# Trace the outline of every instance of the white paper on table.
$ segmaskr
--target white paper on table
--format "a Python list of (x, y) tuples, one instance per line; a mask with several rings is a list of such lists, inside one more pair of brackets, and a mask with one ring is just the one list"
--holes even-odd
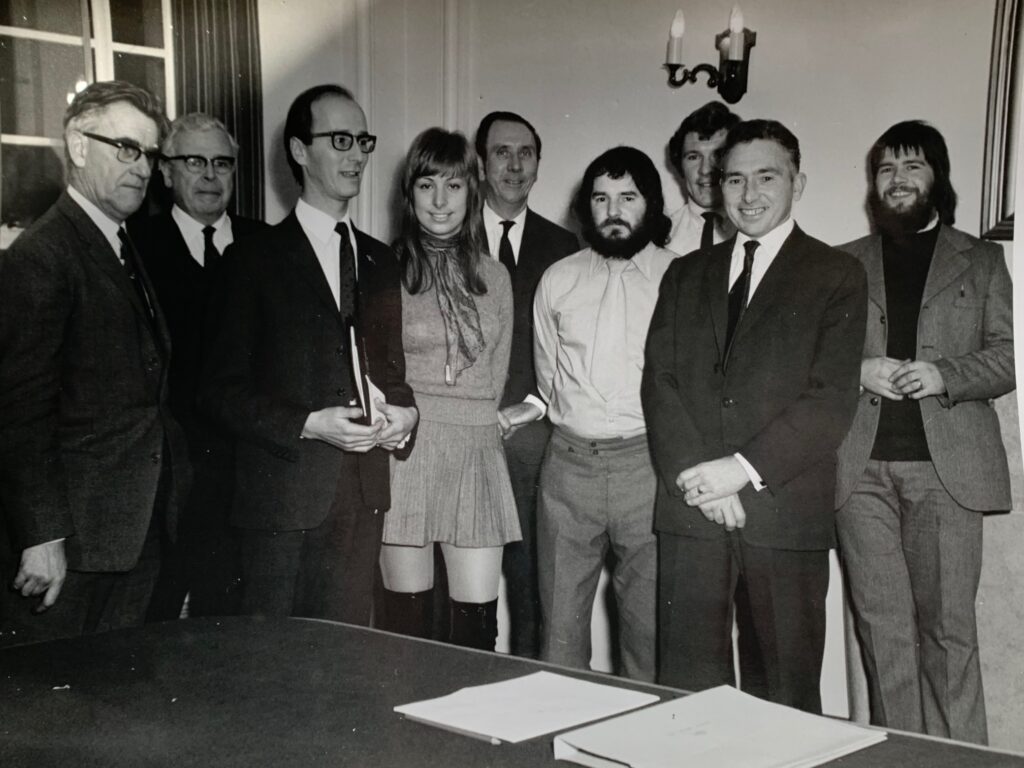
[(397, 706), (393, 709), (408, 718), (480, 738), (517, 742), (630, 710), (660, 700), (657, 696), (543, 671), (501, 682), (465, 688), (443, 697)]
[(690, 765), (705, 768), (809, 768), (883, 741), (887, 734), (846, 722), (814, 715), (762, 700), (741, 692), (730, 686), (722, 686), (559, 735), (554, 740), (554, 758), (597, 768), (676, 768)]

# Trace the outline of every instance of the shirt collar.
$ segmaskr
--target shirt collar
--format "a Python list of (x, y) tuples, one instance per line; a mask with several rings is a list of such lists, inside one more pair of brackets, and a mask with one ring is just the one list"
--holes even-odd
[(719, 218), (720, 222), (722, 218), (721, 212), (715, 209), (710, 209), (702, 207), (694, 199), (687, 199), (685, 206), (688, 209), (692, 216), (698, 219), (703, 219), (703, 215), (706, 213), (715, 213)]
[[(200, 222), (193, 217), (175, 203), (172, 208), (171, 215), (173, 219), (178, 226), (186, 240), (202, 235), (206, 225)], [(217, 221), (212, 225), (216, 231), (220, 231), (224, 226), (228, 218), (226, 210)]]
[(737, 230), (736, 241), (734, 250), (740, 249), (747, 241), (756, 239), (760, 244), (759, 254), (769, 254), (774, 256), (780, 249), (795, 227), (795, 220), (791, 216), (762, 237), (752, 238)]
[(115, 254), (120, 254), (120, 241), (118, 232), (123, 224), (112, 219), (72, 185), (68, 185), (67, 190), (68, 194), (79, 206), (99, 229), (114, 250)]
[(340, 219), (336, 219), (308, 203), (300, 197), (295, 205), (295, 214), (304, 230), (324, 244), (328, 243), (333, 236), (337, 234), (335, 228), (338, 222), (344, 222), (348, 227), (351, 236), (354, 240), (354, 233), (348, 212)]
[(485, 227), (489, 230), (493, 229), (499, 226), (502, 221), (509, 220), (513, 221), (522, 232), (528, 208), (524, 207), (516, 216), (511, 219), (504, 219), (490, 207), (486, 200), (483, 207), (483, 214)]
[[(656, 246), (652, 243), (648, 243), (642, 250), (635, 254), (629, 261), (640, 273), (644, 278), (650, 280), (652, 273), (652, 263), (656, 249)], [(591, 247), (590, 273), (592, 276), (599, 270), (604, 270), (605, 257)], [(630, 271), (628, 265), (626, 271)]]

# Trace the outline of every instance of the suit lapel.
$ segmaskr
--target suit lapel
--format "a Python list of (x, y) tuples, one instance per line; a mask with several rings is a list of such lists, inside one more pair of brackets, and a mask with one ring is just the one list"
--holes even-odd
[(734, 237), (714, 247), (705, 272), (702, 292), (707, 303), (720, 358), (724, 362), (726, 353), (725, 342), (728, 320), (728, 278)]
[(965, 249), (958, 240), (955, 232), (945, 225), (941, 225), (923, 293), (922, 300), (922, 305), (945, 288), (970, 267), (970, 261), (961, 251)]
[(318, 300), (331, 310), (333, 316), (340, 319), (339, 310), (332, 291), (314, 250), (293, 211), (280, 225), (282, 236), (290, 245), (285, 251), (294, 263), (299, 276), (309, 284)]
[[(72, 223), (84, 245), (86, 254), (96, 265), (121, 291), (137, 312), (148, 319), (149, 311), (143, 304), (124, 267), (104, 235), (83, 210), (66, 194), (60, 201), (60, 209)], [(152, 290), (147, 281), (146, 286), (148, 290)]]
[(857, 254), (866, 272), (867, 278), (869, 300), (875, 303), (884, 316), (886, 309), (886, 301), (882, 245), (881, 237), (876, 235), (872, 237), (862, 252)]

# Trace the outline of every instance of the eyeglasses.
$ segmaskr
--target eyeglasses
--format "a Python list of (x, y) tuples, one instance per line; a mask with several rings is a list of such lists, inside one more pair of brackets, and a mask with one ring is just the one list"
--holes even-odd
[(326, 132), (310, 133), (311, 138), (324, 137), (330, 137), (333, 148), (338, 151), (348, 151), (352, 146), (354, 141), (357, 144), (361, 152), (368, 154), (373, 152), (375, 148), (377, 137), (366, 133), (355, 136), (349, 132), (345, 131), (336, 131), (332, 132)]
[(146, 150), (133, 141), (125, 139), (114, 139), (90, 132), (82, 131), (82, 135), (100, 142), (117, 148), (116, 156), (119, 161), (128, 164), (134, 163), (142, 156), (144, 156), (151, 167), (161, 155), (157, 149)]
[(197, 155), (181, 155), (165, 157), (163, 159), (168, 161), (177, 160), (183, 161), (187, 170), (191, 173), (199, 175), (206, 172), (208, 165), (212, 165), (214, 172), (218, 175), (223, 176), (232, 173), (235, 167), (236, 159), (228, 156), (220, 156), (209, 158)]

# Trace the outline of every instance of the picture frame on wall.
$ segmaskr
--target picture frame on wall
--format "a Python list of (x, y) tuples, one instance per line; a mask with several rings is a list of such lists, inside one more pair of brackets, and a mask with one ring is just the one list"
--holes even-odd
[(995, 14), (986, 127), (981, 212), (981, 237), (994, 240), (1013, 240), (1015, 195), (1015, 170), (1020, 148), (1017, 141), (1019, 113), (1022, 95), (1022, 12), (1024, 5), (1020, 0), (997, 0)]

